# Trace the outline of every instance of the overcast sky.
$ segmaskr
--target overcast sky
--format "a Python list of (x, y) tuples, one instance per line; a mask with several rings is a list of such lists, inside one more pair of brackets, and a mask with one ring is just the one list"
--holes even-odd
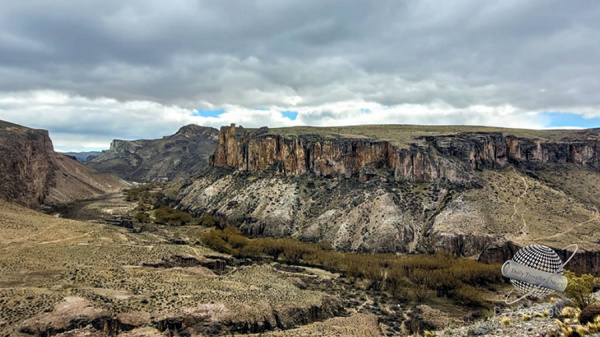
[(185, 1), (123, 0), (79, 1), (0, 0), (0, 119), (49, 130), (57, 150), (86, 150), (107, 148), (112, 139), (156, 138), (174, 133), (180, 126), (191, 123), (217, 127), (234, 122), (248, 127), (302, 125), (343, 125), (372, 123), (469, 124), (535, 128), (600, 126), (600, 2), (595, 0), (567, 1), (552, 0), (452, 1), (313, 1), (251, 0)]

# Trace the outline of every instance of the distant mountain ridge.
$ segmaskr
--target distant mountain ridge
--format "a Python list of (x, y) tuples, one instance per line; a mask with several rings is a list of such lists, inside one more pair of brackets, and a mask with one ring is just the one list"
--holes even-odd
[(82, 152), (65, 152), (63, 153), (64, 155), (73, 157), (80, 162), (84, 163), (94, 159), (95, 158), (101, 154), (101, 152), (99, 151), (86, 151)]
[(0, 184), (0, 198), (34, 208), (44, 205), (66, 203), (79, 199), (91, 198), (102, 194), (119, 191), (127, 186), (125, 182), (114, 175), (96, 172), (73, 159), (62, 154), (55, 152), (48, 131), (29, 128), (8, 122), (0, 121)]
[(112, 173), (128, 181), (144, 182), (167, 181), (190, 178), (208, 166), (208, 159), (214, 152), (218, 143), (218, 130), (210, 127), (204, 127), (192, 124), (182, 127), (174, 135), (166, 136), (161, 139), (128, 141), (122, 140), (114, 140), (111, 144), (110, 149), (105, 151), (92, 160), (85, 164), (98, 171)]

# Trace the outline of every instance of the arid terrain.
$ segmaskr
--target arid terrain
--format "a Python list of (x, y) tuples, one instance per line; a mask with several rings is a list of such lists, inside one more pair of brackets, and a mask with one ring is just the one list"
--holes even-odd
[[(598, 274), (599, 240), (598, 191), (594, 188), (599, 182), (596, 129), (572, 133), (498, 129), (389, 127), (314, 129), (260, 129), (222, 128), (208, 167), (187, 138), (203, 137), (205, 129), (184, 126), (178, 134), (158, 141), (125, 142), (100, 156), (108, 172), (98, 173), (88, 166), (54, 152), (47, 133), (5, 123), (5, 140), (18, 139), (23, 153), (4, 145), (4, 166), (12, 179), (4, 178), (0, 214), (0, 336), (213, 336), (224, 335), (277, 336), (399, 336), (438, 333), (445, 335), (511, 335), (523, 331), (556, 336), (561, 328), (546, 314), (507, 323), (494, 310), (505, 307), (504, 298), (512, 286), (500, 273), (500, 265), (521, 246), (535, 242), (559, 248), (576, 242), (581, 248), (568, 267), (582, 273)], [(121, 180), (110, 173), (131, 177), (144, 173), (141, 179), (160, 182), (139, 185)], [(559, 305), (545, 300), (526, 299), (518, 308)], [(146, 159), (127, 166), (112, 164), (133, 159), (143, 153)], [(173, 162), (182, 150), (189, 155), (184, 166)], [(576, 324), (561, 316), (567, 330)], [(183, 170), (163, 180), (165, 171)], [(573, 304), (559, 294), (561, 306)], [(164, 182), (176, 176), (180, 181)], [(570, 252), (557, 250), (564, 257)]]
[(80, 163), (76, 160), (54, 151), (52, 142), (47, 131), (33, 129), (0, 120), (0, 170), (2, 174), (0, 178), (0, 198), (34, 208), (46, 205), (52, 205), (66, 203), (76, 200), (96, 197), (107, 193), (119, 191), (130, 185), (116, 176), (106, 173), (99, 173)]
[(308, 242), (326, 241), (338, 250), (365, 252), (422, 252), (450, 251), (458, 255), (477, 258), (487, 262), (502, 263), (514, 253), (514, 248), (533, 243), (545, 244), (558, 250), (575, 243), (582, 248), (572, 262), (574, 268), (596, 273), (600, 272), (598, 198), (596, 188), (600, 179), (600, 154), (597, 149), (599, 131), (595, 129), (573, 131), (555, 130), (543, 131), (477, 127), (377, 126), (330, 128), (305, 127), (274, 129), (247, 129), (231, 126), (220, 129), (219, 145), (212, 159), (211, 168), (187, 181), (169, 186), (166, 195), (172, 205), (196, 215), (211, 214), (221, 217), (251, 236), (295, 237)]
[[(105, 331), (127, 331), (137, 327), (151, 327), (162, 331), (180, 329), (183, 320), (193, 319), (196, 333), (231, 329), (238, 332), (261, 331), (264, 324), (293, 326), (299, 323), (333, 316), (343, 312), (340, 300), (321, 291), (302, 289), (295, 284), (303, 284), (302, 278), (317, 279), (319, 275), (306, 275), (280, 271), (270, 265), (254, 265), (242, 267), (225, 266), (230, 260), (197, 244), (181, 244), (178, 240), (195, 240), (205, 228), (187, 227), (166, 233), (159, 229), (141, 233), (132, 233), (126, 228), (94, 222), (78, 221), (38, 213), (3, 201), (0, 205), (0, 227), (2, 231), (0, 246), (0, 331), (10, 335), (49, 335), (90, 325)], [(81, 307), (88, 308), (89, 314), (80, 312)], [(123, 211), (127, 209), (120, 203), (117, 208)], [(56, 307), (64, 302), (65, 309)]]

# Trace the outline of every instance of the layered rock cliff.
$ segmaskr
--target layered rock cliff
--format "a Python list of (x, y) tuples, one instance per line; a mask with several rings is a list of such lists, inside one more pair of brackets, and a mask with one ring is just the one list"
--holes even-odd
[(241, 127), (221, 127), (219, 134), (219, 144), (212, 159), (212, 165), (218, 167), (226, 166), (253, 172), (259, 172), (272, 168), (285, 175), (300, 175), (310, 172), (324, 177), (358, 175), (363, 181), (371, 170), (388, 169), (396, 181), (405, 180), (420, 182), (446, 179), (454, 183), (469, 184), (473, 178), (472, 171), (488, 168), (501, 168), (509, 164), (530, 167), (546, 163), (571, 163), (598, 169), (600, 155), (598, 146), (600, 131), (565, 133), (561, 142), (554, 142), (523, 138), (496, 132), (464, 133), (435, 136), (418, 136), (407, 146), (396, 145), (393, 141), (339, 136), (333, 139), (314, 134), (287, 136), (271, 132), (266, 128), (255, 130), (247, 130)]
[(381, 137), (352, 133), (342, 127), (339, 134), (326, 134), (313, 127), (309, 133), (292, 130), (247, 129), (231, 126), (220, 129), (218, 146), (211, 160), (211, 168), (199, 176), (183, 183), (167, 194), (167, 199), (178, 207), (199, 215), (208, 213), (225, 218), (248, 234), (256, 236), (292, 236), (308, 241), (327, 241), (337, 249), (353, 251), (415, 252), (451, 251), (458, 255), (478, 256), (491, 245), (512, 242), (517, 244), (542, 243), (559, 248), (575, 242), (588, 250), (600, 250), (600, 232), (592, 230), (600, 226), (597, 206), (600, 190), (587, 187), (600, 185), (598, 154), (599, 130), (541, 131), (438, 127), (432, 131), (410, 126), (411, 137), (402, 136), (402, 126), (371, 128), (368, 132), (385, 135)]
[(208, 165), (208, 158), (214, 151), (218, 142), (218, 129), (193, 125), (189, 125), (181, 128), (176, 134), (153, 140), (136, 140), (132, 141), (116, 140), (112, 142), (109, 150), (103, 152), (97, 157), (85, 164), (101, 172), (112, 173), (126, 180), (142, 182), (167, 181), (188, 178), (198, 173)]
[(99, 174), (79, 163), (73, 159), (55, 152), (47, 130), (37, 130), (6, 122), (0, 121), (0, 184), (0, 197), (6, 200), (31, 207), (37, 207), (43, 204), (49, 204), (66, 203), (78, 199), (90, 198), (105, 193), (117, 191), (127, 186), (120, 178), (107, 174)]

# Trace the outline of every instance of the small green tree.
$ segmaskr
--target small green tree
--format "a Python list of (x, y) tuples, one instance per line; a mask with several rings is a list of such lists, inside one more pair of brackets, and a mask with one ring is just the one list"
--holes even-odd
[(148, 216), (145, 212), (141, 211), (139, 212), (137, 212), (134, 216), (134, 220), (140, 223), (146, 223), (150, 222), (150, 220)]
[(592, 295), (594, 286), (594, 277), (589, 274), (582, 274), (581, 276), (577, 276), (575, 273), (565, 270), (563, 274), (567, 277), (568, 283), (565, 294), (574, 301), (575, 305), (581, 309), (583, 309), (592, 303), (593, 299)]

